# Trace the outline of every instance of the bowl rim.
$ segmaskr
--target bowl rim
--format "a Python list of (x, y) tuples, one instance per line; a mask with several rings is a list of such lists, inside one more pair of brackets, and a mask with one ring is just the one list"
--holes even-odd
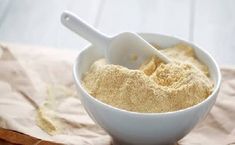
[(89, 49), (88, 48), (92, 46), (91, 44), (86, 46), (82, 51), (80, 51), (77, 57), (73, 66), (73, 75), (75, 82), (75, 83), (86, 96), (84, 97), (87, 97), (93, 101), (91, 102), (97, 103), (102, 106), (117, 112), (126, 114), (130, 115), (141, 116), (157, 116), (168, 115), (186, 112), (193, 110), (196, 108), (198, 108), (209, 101), (211, 99), (217, 96), (215, 96), (218, 92), (220, 88), (221, 82), (221, 74), (220, 69), (217, 63), (213, 57), (205, 50), (191, 42), (175, 36), (165, 35), (167, 34), (151, 33), (144, 33), (140, 32), (142, 33), (137, 33), (141, 36), (146, 35), (156, 35), (171, 38), (176, 39), (183, 42), (184, 43), (188, 44), (193, 47), (197, 47), (197, 49), (198, 49), (208, 56), (211, 60), (216, 69), (215, 74), (218, 74), (217, 78), (218, 77), (216, 82), (212, 93), (205, 99), (201, 102), (192, 106), (182, 109), (174, 111), (164, 112), (154, 112), (150, 113), (138, 112), (130, 111), (118, 108), (111, 105), (105, 103), (97, 99), (88, 93), (84, 87), (82, 85), (79, 79), (78, 80), (77, 70), (79, 69), (78, 66), (78, 60), (83, 52), (84, 52)]

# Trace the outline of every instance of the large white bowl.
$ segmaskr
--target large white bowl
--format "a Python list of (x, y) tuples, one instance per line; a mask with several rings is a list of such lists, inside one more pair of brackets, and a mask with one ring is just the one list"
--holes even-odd
[(208, 53), (191, 43), (181, 40), (177, 38), (158, 34), (145, 34), (140, 34), (143, 38), (153, 45), (156, 44), (163, 48), (169, 47), (178, 43), (182, 42), (186, 43), (190, 45), (194, 48), (197, 58), (209, 67), (209, 71), (212, 78), (215, 84), (213, 93), (206, 99), (202, 102), (198, 104), (188, 108), (181, 110), (172, 112), (160, 113), (141, 113), (131, 112), (116, 108), (106, 104), (96, 99), (87, 93), (87, 92), (83, 87), (81, 81), (83, 74), (88, 71), (91, 64), (96, 60), (100, 58), (104, 57), (103, 54), (97, 51), (93, 47), (95, 46), (89, 46), (79, 54), (75, 63), (73, 72), (78, 91), (80, 95), (83, 104), (90, 117), (99, 125), (113, 137), (115, 144), (129, 144), (140, 145), (173, 144), (182, 138), (192, 130), (198, 122), (199, 123), (206, 116), (211, 109), (214, 104), (216, 100), (220, 85), (221, 81), (221, 76), (219, 68), (215, 61)]

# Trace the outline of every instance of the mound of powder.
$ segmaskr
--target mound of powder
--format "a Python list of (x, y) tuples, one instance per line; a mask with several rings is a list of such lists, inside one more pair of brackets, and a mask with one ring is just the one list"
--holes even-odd
[(195, 58), (193, 49), (189, 46), (185, 44), (179, 44), (173, 47), (162, 50), (161, 51), (175, 62), (167, 64), (165, 64), (153, 57), (148, 60), (141, 66), (139, 70), (131, 70), (122, 66), (117, 65), (107, 64), (103, 58), (94, 62), (87, 73), (83, 76), (83, 85), (89, 94), (101, 101), (115, 107), (130, 111), (139, 112), (168, 112), (183, 109), (199, 103), (205, 99), (211, 94), (213, 87), (213, 83), (209, 78), (208, 68)]

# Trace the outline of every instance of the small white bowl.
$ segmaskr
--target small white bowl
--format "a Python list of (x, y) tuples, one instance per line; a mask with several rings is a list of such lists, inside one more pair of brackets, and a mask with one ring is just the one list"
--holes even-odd
[(143, 38), (153, 45), (155, 44), (163, 48), (169, 47), (176, 44), (181, 42), (186, 43), (190, 45), (194, 48), (196, 56), (200, 60), (209, 67), (210, 76), (214, 82), (214, 90), (212, 94), (206, 99), (202, 102), (198, 104), (188, 108), (177, 111), (172, 112), (160, 113), (142, 113), (132, 112), (116, 108), (102, 102), (96, 99), (89, 94), (83, 87), (81, 82), (83, 74), (88, 71), (91, 64), (96, 60), (105, 56), (97, 51), (93, 47), (95, 46), (89, 46), (79, 54), (75, 63), (73, 72), (77, 88), (81, 98), (83, 104), (90, 117), (99, 125), (113, 137), (115, 144), (120, 144), (122, 145), (127, 144), (140, 145), (173, 144), (182, 138), (192, 130), (195, 126), (198, 123), (205, 118), (205, 117), (211, 109), (215, 102), (218, 94), (221, 81), (221, 77), (220, 70), (217, 64), (213, 58), (206, 52), (193, 44), (179, 39), (174, 37), (157, 34), (140, 34)]

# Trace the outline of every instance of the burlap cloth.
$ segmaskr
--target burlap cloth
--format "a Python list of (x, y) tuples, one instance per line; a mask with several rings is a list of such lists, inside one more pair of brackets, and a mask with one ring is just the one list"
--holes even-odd
[[(54, 144), (49, 141), (66, 144), (77, 145), (111, 145), (111, 138), (88, 117), (81, 104), (79, 98), (76, 94), (72, 76), (72, 65), (78, 52), (59, 49), (52, 49), (37, 47), (28, 47), (9, 44), (5, 44), (0, 47), (0, 128), (0, 144), (20, 144), (31, 145)], [(221, 68), (223, 81), (220, 92), (216, 103), (212, 110), (205, 120), (198, 125), (191, 133), (178, 142), (179, 145), (222, 145), (235, 144), (235, 69), (231, 67)], [(38, 126), (36, 122), (37, 109), (41, 108), (50, 113), (43, 114), (59, 122), (56, 126), (60, 129), (50, 135)]]

